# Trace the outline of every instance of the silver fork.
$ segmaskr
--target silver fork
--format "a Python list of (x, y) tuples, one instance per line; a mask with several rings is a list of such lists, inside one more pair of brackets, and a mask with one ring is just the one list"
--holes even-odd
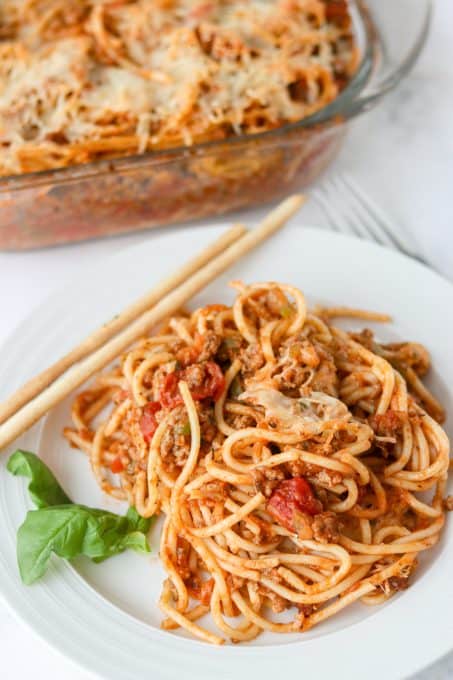
[(336, 231), (353, 234), (361, 238), (367, 239), (397, 250), (426, 264), (428, 263), (416, 252), (414, 248), (396, 227), (392, 225), (391, 221), (376, 204), (372, 201), (349, 175), (337, 173), (326, 178), (319, 186), (312, 190), (312, 195), (322, 208), (329, 222), (329, 226)]

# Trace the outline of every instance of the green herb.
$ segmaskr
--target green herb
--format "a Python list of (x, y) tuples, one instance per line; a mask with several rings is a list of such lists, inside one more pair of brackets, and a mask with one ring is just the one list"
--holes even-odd
[(38, 508), (42, 508), (55, 505), (60, 505), (72, 502), (64, 492), (53, 474), (45, 464), (34, 454), (30, 452), (22, 450), (17, 450), (9, 459), (7, 465), (8, 471), (14, 475), (19, 475), (27, 477), (31, 480), (28, 487), (31, 499)]
[(236, 376), (231, 383), (229, 391), (232, 398), (237, 398), (243, 391), (239, 378)]
[(178, 426), (177, 430), (178, 434), (185, 436), (189, 436), (191, 433), (190, 421), (189, 423), (188, 419), (184, 424)]
[[(141, 516), (138, 512), (135, 507), (131, 506), (126, 513), (126, 517), (130, 523), (130, 527), (136, 531), (143, 533), (147, 533), (149, 531), (151, 524), (151, 518), (145, 518)], [(149, 550), (145, 551), (149, 553)]]
[(294, 310), (293, 309), (290, 305), (285, 305), (280, 309), (280, 313), (282, 317), (286, 318), (290, 317), (293, 313)]
[(239, 338), (235, 336), (226, 336), (222, 342), (222, 343), (226, 348), (231, 349), (236, 349), (240, 346), (241, 342)]
[(33, 511), (29, 511), (17, 534), (17, 553), (20, 574), (23, 582), (28, 585), (40, 578), (46, 571), (52, 552), (62, 558), (71, 559), (79, 555), (84, 555), (96, 561), (101, 561), (124, 551), (128, 548), (141, 552), (150, 552), (145, 534), (136, 529), (136, 521), (105, 511), (74, 504), (52, 506)]
[(46, 570), (52, 553), (67, 559), (71, 559), (78, 555), (85, 555), (97, 563), (129, 549), (145, 553), (150, 551), (146, 536), (151, 524), (151, 519), (141, 517), (135, 508), (130, 507), (125, 517), (106, 511), (72, 503), (46, 465), (34, 453), (18, 450), (9, 459), (7, 467), (12, 474), (30, 477), (29, 491), (32, 499), (39, 509), (28, 512), (25, 521), (18, 530), (17, 539), (17, 552), (20, 575), (24, 583), (31, 584), (42, 576)]

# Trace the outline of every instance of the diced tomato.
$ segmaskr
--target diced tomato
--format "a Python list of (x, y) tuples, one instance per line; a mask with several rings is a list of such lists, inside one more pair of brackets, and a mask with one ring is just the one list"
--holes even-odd
[(225, 379), (222, 371), (218, 364), (212, 361), (208, 361), (204, 365), (207, 378), (206, 382), (199, 388), (190, 393), (195, 400), (201, 400), (207, 398), (213, 398), (216, 402), (223, 392), (225, 385)]
[(312, 516), (323, 511), (322, 503), (316, 498), (309, 482), (302, 477), (295, 477), (291, 479), (284, 480), (277, 486), (268, 502), (267, 507), (269, 514), (282, 526), (293, 532), (297, 531), (298, 521), (298, 513), (304, 513)]
[[(199, 365), (203, 366), (205, 374), (205, 381), (198, 387), (190, 392), (193, 399), (199, 401), (209, 398), (216, 400), (221, 396), (225, 386), (225, 381), (223, 373), (220, 367), (214, 361), (209, 361)], [(165, 408), (172, 408), (183, 403), (178, 387), (179, 381), (185, 380), (186, 374), (186, 369), (172, 372), (166, 376), (160, 395), (160, 401)]]
[(171, 409), (183, 403), (182, 397), (178, 389), (178, 382), (183, 379), (182, 375), (184, 371), (174, 371), (166, 376), (161, 390), (159, 395), (161, 403), (163, 407)]
[(141, 430), (144, 438), (147, 443), (150, 442), (158, 425), (155, 415), (162, 407), (159, 402), (150, 402), (144, 406), (143, 413), (139, 421)]
[(214, 579), (210, 578), (209, 580), (203, 581), (194, 585), (188, 587), (189, 596), (200, 601), (201, 604), (208, 606), (210, 602), (212, 594), (213, 589), (215, 584)]
[(118, 457), (114, 459), (110, 465), (110, 470), (111, 468), (112, 473), (117, 474), (123, 471), (124, 470), (124, 466), (120, 457)]

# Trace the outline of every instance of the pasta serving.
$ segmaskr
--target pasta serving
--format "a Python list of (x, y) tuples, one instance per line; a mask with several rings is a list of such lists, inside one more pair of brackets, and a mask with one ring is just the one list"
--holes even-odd
[(32, 172), (193, 143), (268, 130), (306, 117), (332, 102), (356, 71), (358, 54), (346, 0), (130, 0), (3, 0), (0, 7), (0, 175)]
[[(437, 543), (451, 499), (444, 499), (449, 462), (449, 441), (439, 423), (443, 418), (443, 408), (420, 382), (430, 363), (428, 352), (417, 343), (379, 344), (370, 331), (345, 333), (331, 323), (336, 315), (354, 313), (344, 308), (308, 312), (303, 294), (292, 286), (274, 283), (246, 285), (236, 281), (237, 296), (232, 307), (216, 303), (169, 319), (159, 331), (136, 344), (111, 371), (99, 375), (93, 384), (75, 398), (72, 410), (74, 427), (64, 430), (69, 443), (87, 453), (99, 486), (113, 497), (127, 500), (142, 516), (164, 515), (159, 554), (167, 574), (159, 605), (166, 617), (161, 626), (168, 631), (180, 627), (210, 643), (249, 641), (264, 631), (283, 633), (307, 631), (357, 601), (378, 605), (406, 586), (417, 565), (417, 555)], [(218, 631), (207, 630), (200, 619), (210, 613)]]

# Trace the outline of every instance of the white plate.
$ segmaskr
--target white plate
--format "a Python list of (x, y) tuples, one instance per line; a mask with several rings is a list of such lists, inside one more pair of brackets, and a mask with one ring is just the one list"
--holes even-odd
[[(8, 456), (2, 455), (0, 475), (0, 564), (2, 569), (0, 591), (16, 613), (45, 639), (75, 661), (111, 680), (144, 678), (202, 680), (255, 677), (265, 680), (295, 672), (304, 678), (361, 677), (365, 674), (368, 680), (394, 680), (413, 674), (453, 648), (452, 606), (453, 602), (453, 530), (450, 522), (439, 545), (424, 558), (412, 588), (378, 608), (358, 604), (304, 635), (282, 636), (264, 635), (250, 645), (216, 648), (158, 628), (161, 616), (156, 604), (164, 574), (156, 554), (158, 527), (154, 529), (152, 557), (126, 553), (97, 566), (82, 558), (71, 565), (62, 560), (53, 561), (44, 579), (29, 588), (20, 584), (15, 557), (15, 533), (30, 505), (24, 481), (12, 478), (4, 468)], [(390, 329), (378, 329), (381, 336), (415, 340), (427, 345), (432, 352), (435, 368), (431, 381), (447, 408), (452, 404), (453, 364), (450, 341), (453, 336), (453, 286), (431, 271), (399, 254), (369, 243), (336, 234), (292, 226), (287, 228), (220, 278), (195, 299), (192, 305), (231, 300), (234, 294), (225, 285), (231, 278), (242, 278), (248, 282), (272, 279), (299, 285), (312, 303), (337, 303), (391, 313), (396, 320)], [(200, 230), (177, 231), (143, 243), (101, 262), (68, 288), (58, 291), (13, 334), (0, 353), (0, 397), (4, 398), (27, 377), (42, 369), (94, 328), (112, 316), (217, 235), (223, 228), (219, 226)], [(122, 506), (98, 491), (84, 455), (68, 447), (60, 434), (63, 426), (69, 423), (69, 398), (16, 443), (38, 453), (47, 461), (73, 500), (121, 512)]]

